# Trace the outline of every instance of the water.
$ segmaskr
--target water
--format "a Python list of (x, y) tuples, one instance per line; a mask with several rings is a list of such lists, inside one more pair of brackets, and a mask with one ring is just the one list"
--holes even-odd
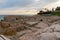
[(4, 19), (4, 15), (0, 15), (0, 20), (3, 20)]
[[(4, 16), (8, 16), (6, 15), (0, 15), (0, 20), (4, 20)], [(15, 15), (18, 16), (34, 16), (32, 15)]]

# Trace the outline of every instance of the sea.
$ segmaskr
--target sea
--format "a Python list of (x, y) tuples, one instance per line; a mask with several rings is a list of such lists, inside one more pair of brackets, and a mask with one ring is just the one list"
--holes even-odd
[(0, 20), (4, 20), (4, 15), (0, 15)]
[[(6, 15), (0, 15), (0, 21), (3, 20), (4, 20), (4, 16), (8, 16)], [(34, 16), (32, 15), (15, 15), (18, 16)]]

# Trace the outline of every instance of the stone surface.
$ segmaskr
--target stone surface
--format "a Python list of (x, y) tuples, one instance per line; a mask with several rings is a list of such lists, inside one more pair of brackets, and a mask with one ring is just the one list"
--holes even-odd
[[(45, 16), (36, 15), (32, 16), (5, 16), (3, 21), (0, 22), (0, 27), (2, 27), (2, 28), (1, 30), (0, 28), (0, 33), (2, 29), (2, 32), (3, 30), (2, 35), (3, 33), (6, 37), (11, 39), (12, 40), (59, 40), (60, 38), (60, 17), (58, 16)], [(2, 24), (1, 25), (1, 23), (2, 23)]]
[(60, 24), (55, 24), (51, 26), (54, 30), (54, 31), (59, 32), (60, 32)]
[(42, 33), (38, 39), (39, 40), (56, 40), (57, 38), (55, 34), (51, 33)]
[(10, 40), (10, 39), (3, 35), (0, 35), (0, 40)]
[(48, 27), (48, 24), (44, 23), (45, 22), (41, 22), (37, 24), (36, 27), (44, 28)]

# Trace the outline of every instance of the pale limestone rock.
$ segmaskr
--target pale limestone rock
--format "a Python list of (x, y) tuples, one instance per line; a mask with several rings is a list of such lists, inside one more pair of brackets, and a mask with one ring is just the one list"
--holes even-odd
[(43, 28), (43, 32), (60, 32), (60, 24), (55, 24), (51, 25), (51, 26), (44, 29)]
[(41, 31), (45, 33), (46, 32), (53, 32), (54, 29), (53, 29), (49, 27), (46, 28), (42, 30), (44, 31)]
[(34, 21), (36, 22), (31, 22), (27, 21), (26, 23), (27, 23), (31, 25), (32, 25), (38, 22)]
[(45, 22), (41, 22), (37, 24), (36, 27), (44, 28), (48, 27), (48, 24), (44, 23)]
[(0, 35), (0, 40), (10, 40), (10, 39), (3, 35)]
[(43, 33), (39, 36), (41, 37), (38, 37), (38, 40), (56, 40), (57, 38), (55, 34), (51, 33)]
[(55, 32), (60, 32), (60, 24), (56, 24), (49, 26), (53, 29), (54, 29)]
[(59, 39), (60, 37), (60, 32), (52, 32), (56, 35), (57, 39)]
[(33, 35), (35, 34), (27, 34), (19, 38), (19, 40), (35, 40), (37, 38)]

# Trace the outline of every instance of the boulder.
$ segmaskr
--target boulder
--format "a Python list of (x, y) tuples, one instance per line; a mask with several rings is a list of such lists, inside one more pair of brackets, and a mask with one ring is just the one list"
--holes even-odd
[(43, 22), (41, 22), (37, 24), (36, 27), (43, 28), (49, 27), (48, 26), (48, 24)]
[(50, 26), (50, 28), (54, 29), (54, 32), (60, 32), (60, 24), (54, 24)]
[(37, 40), (56, 40), (57, 38), (55, 34), (51, 33), (42, 33), (40, 36), (40, 38), (39, 36)]

